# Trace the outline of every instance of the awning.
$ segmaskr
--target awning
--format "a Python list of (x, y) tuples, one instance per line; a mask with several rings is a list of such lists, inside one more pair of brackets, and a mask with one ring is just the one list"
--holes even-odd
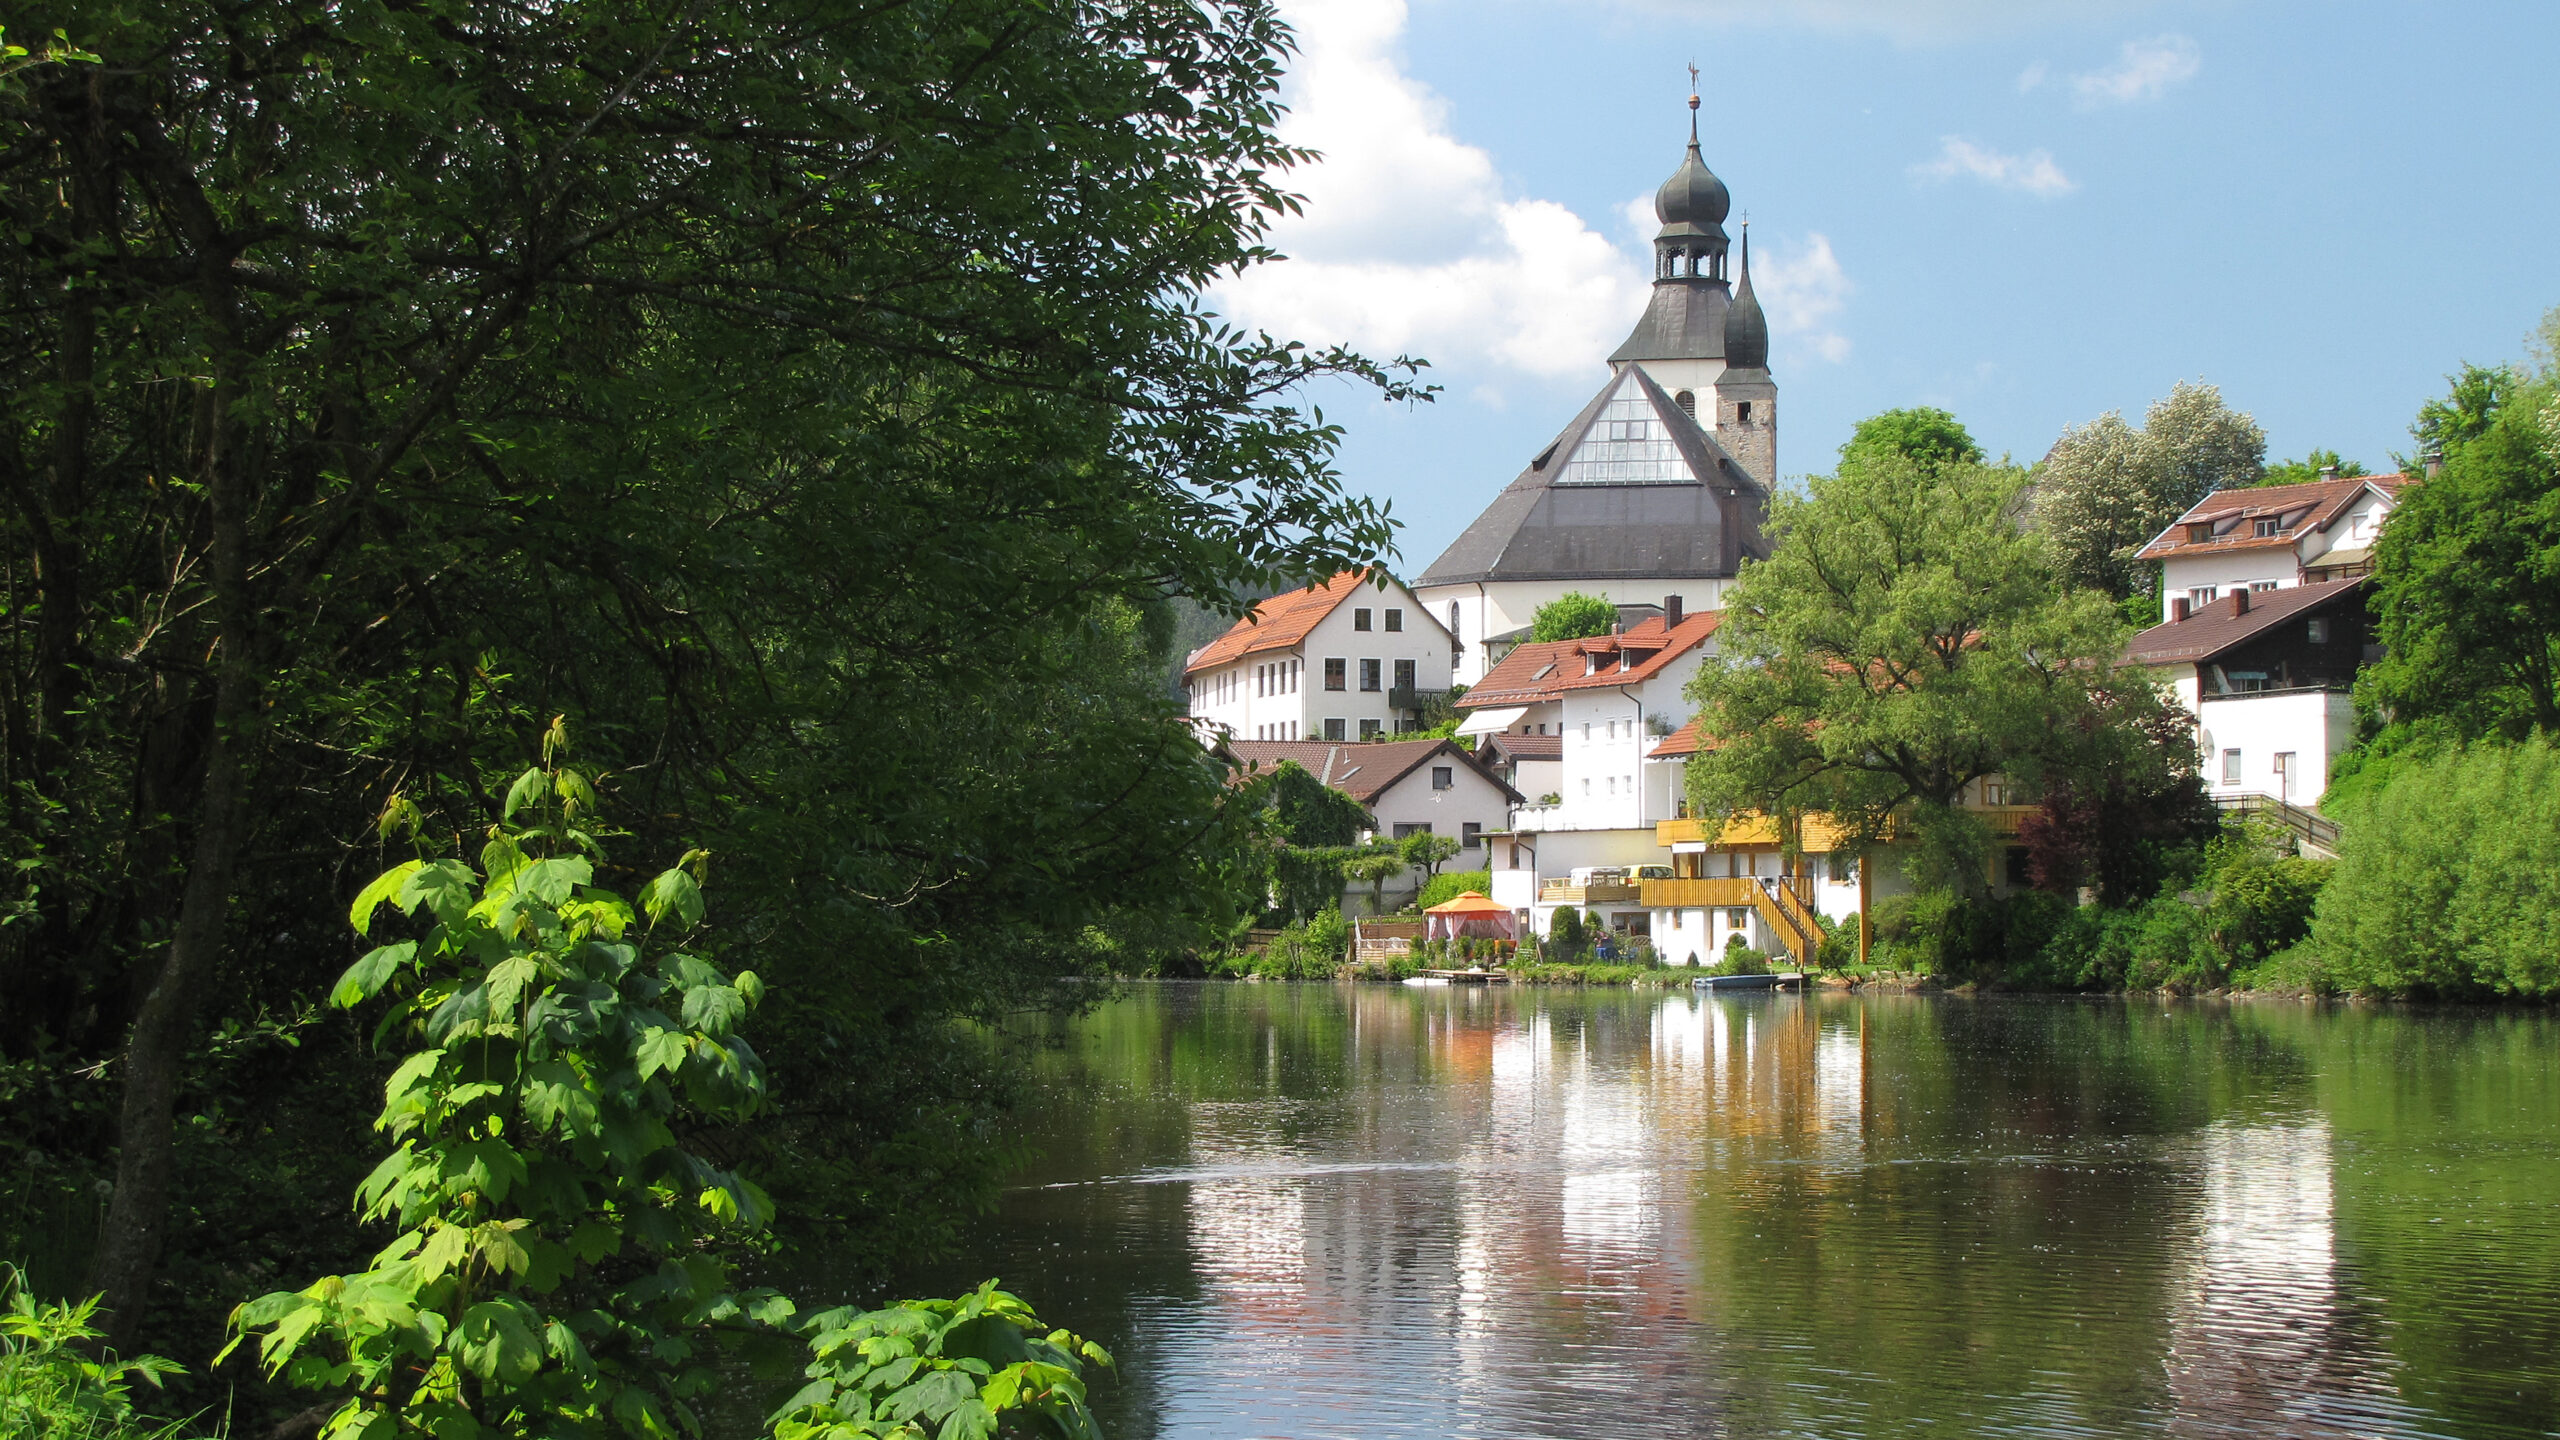
[(1510, 910), (1479, 892), (1467, 891), (1451, 901), (1425, 911), (1428, 939), (1450, 939), (1468, 937), (1507, 940), (1516, 939), (1515, 918)]
[(1528, 707), (1517, 707), (1488, 709), (1473, 711), (1460, 724), (1456, 733), (1463, 736), (1477, 736), (1498, 733), (1517, 723), (1527, 712)]

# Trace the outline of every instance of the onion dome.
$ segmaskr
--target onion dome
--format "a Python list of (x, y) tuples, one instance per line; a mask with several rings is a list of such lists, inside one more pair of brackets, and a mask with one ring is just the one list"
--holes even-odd
[(1736, 288), (1725, 322), (1725, 357), (1728, 367), (1734, 369), (1766, 369), (1768, 354), (1768, 334), (1765, 316), (1754, 294), (1748, 272), (1748, 225), (1744, 222)]
[(1725, 184), (1704, 164), (1696, 131), (1697, 95), (1692, 94), (1688, 101), (1692, 114), (1692, 135), (1682, 164), (1657, 192), (1655, 208), (1659, 219), (1665, 227), (1688, 225), (1706, 229), (1720, 226), (1730, 211), (1731, 199)]

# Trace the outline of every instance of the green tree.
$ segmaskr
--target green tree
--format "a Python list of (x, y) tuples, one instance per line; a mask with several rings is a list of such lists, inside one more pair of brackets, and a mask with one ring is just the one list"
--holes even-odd
[(2461, 739), (2560, 732), (2560, 422), (2560, 388), (2550, 379), (2473, 369), (2456, 379), (2451, 396), (2428, 404), (2416, 428), (2422, 443), (2442, 446), (2441, 473), (2405, 491), (2375, 545), (2374, 602), (2384, 657), (2359, 676), (2359, 699), (2403, 728), (2434, 722)]
[(1539, 607), (1533, 618), (1531, 641), (1541, 643), (1610, 634), (1619, 622), (1617, 607), (1610, 600), (1576, 591), (1567, 593)]
[(2124, 632), (2103, 596), (2057, 584), (2041, 539), (2013, 521), (2027, 475), (2016, 467), (1926, 466), (1895, 453), (1851, 452), (1835, 476), (1811, 478), (1808, 495), (1778, 497), (1772, 516), (1776, 545), (1769, 560), (1747, 567), (1729, 599), (1721, 650), (1689, 687), (1704, 730), (1725, 740), (1688, 769), (1693, 810), (1709, 816), (1756, 810), (1787, 820), (1824, 811), (1872, 840), (1897, 816), (1923, 841), (1913, 862), (1924, 882), (1975, 888), (1984, 884), (1985, 831), (1955, 806), (1967, 786), (1998, 773), (2026, 786), (2105, 769), (2125, 754), (2142, 752), (2141, 721), (2160, 702), (2147, 682), (2113, 668)]
[(2138, 552), (2177, 516), (2215, 490), (2255, 485), (2264, 471), (2264, 432), (2249, 415), (2230, 410), (2215, 386), (2182, 381), (2147, 411), (2143, 428), (2135, 429), (2116, 411), (2066, 431), (2035, 470), (2034, 521), (2051, 539), (2056, 567), (2068, 583), (2102, 589), (2120, 599), (2139, 593), (2154, 581), (2151, 569), (2135, 559)]
[[(96, 52), (99, 63), (33, 65), (6, 78), (0, 201), (20, 242), (0, 256), (17, 342), (0, 353), (0, 538), (12, 560), (0, 826), (16, 889), (0, 947), (0, 1044), (116, 1086), (105, 1125), (88, 1099), (9, 1117), (29, 1145), (114, 1175), (95, 1271), (122, 1347), (156, 1295), (205, 1303), (242, 1231), (210, 1206), (170, 1208), (173, 1186), (266, 1164), (244, 1147), (182, 1174), (175, 1115), (216, 1076), (198, 1037), (326, 984), (345, 959), (322, 924), (369, 861), (371, 819), (404, 806), (450, 837), (486, 826), (528, 718), (571, 713), (644, 844), (704, 843), (735, 859), (727, 913), (778, 983), (767, 1058), (802, 1102), (742, 1137), (832, 1245), (928, 1249), (994, 1177), (987, 1078), (954, 1021), (1057, 1000), (1116, 946), (1210, 927), (1234, 901), (1251, 826), (1164, 698), (1160, 602), (1173, 593), (1236, 614), (1249, 587), (1370, 563), (1391, 533), (1382, 510), (1346, 495), (1329, 461), (1340, 435), (1292, 393), (1325, 374), (1400, 387), (1375, 365), (1225, 328), (1201, 307), (1205, 288), (1258, 261), (1296, 152), (1271, 130), (1286, 33), (1261, 0), (1029, 10), (997, 0), (777, 0), (667, 11), (616, 0), (353, 10), (173, 0), (109, 9), (50, 0), (8, 18)], [(320, 1033), (264, 1071), (232, 1069), (264, 1117), (300, 1112), (325, 1131), (364, 1057)], [(286, 1203), (332, 1211), (301, 1164), (341, 1164), (347, 1144), (273, 1162)], [(170, 1236), (187, 1284), (151, 1284)]]
[(2280, 461), (2268, 466), (2258, 482), (2260, 486), (2270, 486), (2312, 483), (2324, 478), (2324, 472), (2334, 470), (2334, 478), (2362, 477), (2371, 473), (2361, 463), (2345, 459), (2335, 450), (2315, 448), (2303, 459)]
[(1880, 453), (1896, 454), (1931, 468), (1954, 464), (1980, 464), (1987, 459), (1985, 452), (1951, 412), (1929, 406), (1885, 411), (1860, 422), (1842, 448), (1843, 458)]
[(1440, 866), (1456, 856), (1462, 847), (1458, 837), (1440, 835), (1431, 831), (1419, 831), (1396, 842), (1397, 850), (1405, 865), (1424, 870), (1427, 882), (1438, 877)]

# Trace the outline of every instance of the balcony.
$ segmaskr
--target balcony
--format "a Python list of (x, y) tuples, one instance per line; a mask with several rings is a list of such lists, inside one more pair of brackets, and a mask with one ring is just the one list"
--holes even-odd
[(1543, 881), (1538, 896), (1540, 903), (1582, 905), (1639, 902), (1641, 892), (1638, 882), (1604, 883), (1576, 886), (1566, 879)]
[(1391, 686), (1386, 693), (1389, 709), (1406, 711), (1424, 711), (1446, 708), (1451, 692), (1446, 689), (1429, 689), (1407, 686)]

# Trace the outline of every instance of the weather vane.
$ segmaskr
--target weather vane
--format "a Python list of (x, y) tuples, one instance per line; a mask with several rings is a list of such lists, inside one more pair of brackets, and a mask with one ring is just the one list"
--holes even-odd
[(1700, 69), (1692, 62), (1687, 66), (1692, 82), (1692, 96), (1695, 97), (1698, 87), (1698, 83), (1700, 76)]

